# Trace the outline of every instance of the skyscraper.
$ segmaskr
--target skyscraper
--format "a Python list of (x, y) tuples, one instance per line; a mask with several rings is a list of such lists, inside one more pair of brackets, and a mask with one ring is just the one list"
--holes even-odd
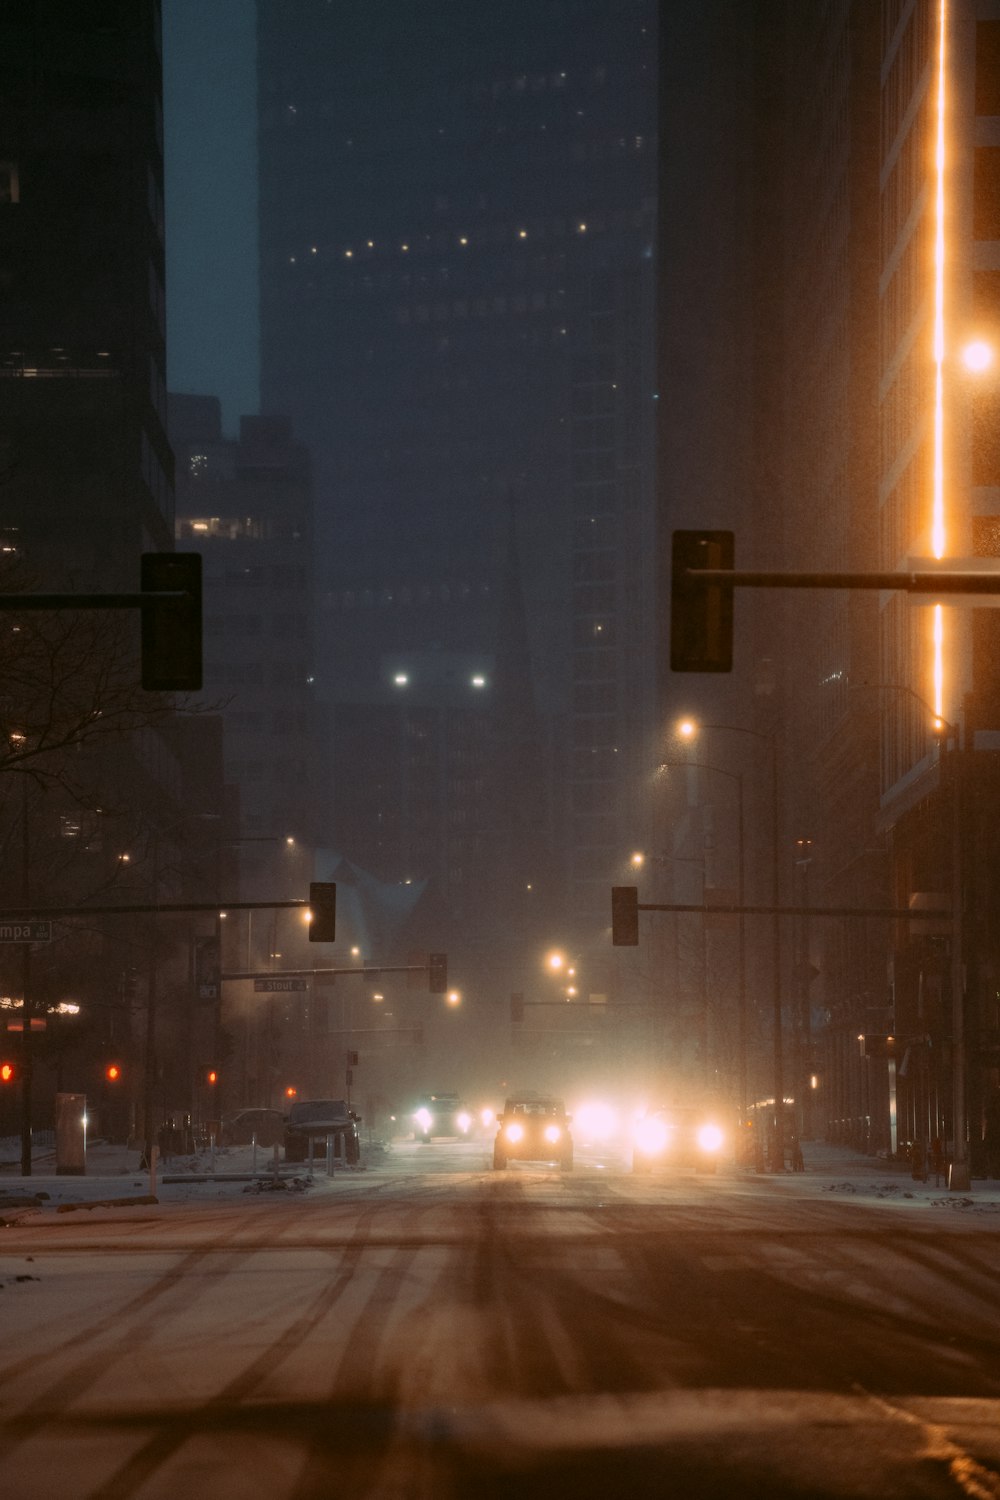
[[(492, 7), (448, 3), (336, 5), (260, 0), (259, 17), (262, 400), (265, 411), (290, 411), (316, 462), (321, 693), (330, 707), (332, 743), (346, 744), (358, 706), (396, 701), (392, 667), (402, 651), (470, 652), (521, 682), (487, 680), (476, 712), (488, 714), (494, 693), (523, 720), (494, 738), (493, 759), (516, 752), (538, 784), (521, 788), (527, 804), (540, 806), (512, 866), (504, 798), (493, 798), (492, 823), (473, 860), (444, 857), (444, 885), (509, 886), (544, 866), (533, 896), (546, 921), (590, 939), (607, 928), (607, 891), (620, 856), (652, 713), (652, 482), (655, 177), (655, 6), (647, 0), (559, 0), (541, 7), (518, 0)], [(358, 797), (368, 769), (361, 757), (352, 770), (340, 760), (332, 792), (335, 815)], [(524, 651), (504, 646), (514, 596), (523, 602)], [(348, 852), (363, 865), (378, 840), (345, 814), (356, 843)], [(402, 851), (387, 852), (382, 839), (381, 878), (404, 878)], [(494, 946), (516, 947), (516, 936), (494, 933)]]

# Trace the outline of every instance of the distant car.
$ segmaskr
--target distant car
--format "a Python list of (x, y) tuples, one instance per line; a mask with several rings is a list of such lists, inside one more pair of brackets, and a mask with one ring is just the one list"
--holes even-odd
[(258, 1146), (269, 1147), (283, 1142), (285, 1131), (285, 1116), (279, 1111), (267, 1108), (248, 1108), (236, 1112), (221, 1124), (220, 1145), (234, 1145), (251, 1144), (255, 1139)]
[(427, 1094), (421, 1098), (413, 1115), (413, 1132), (416, 1139), (428, 1144), (434, 1137), (468, 1137), (473, 1124), (473, 1116), (465, 1107), (456, 1093)]
[(571, 1170), (573, 1166), (573, 1143), (569, 1128), (571, 1117), (566, 1114), (563, 1101), (555, 1097), (533, 1097), (508, 1097), (502, 1115), (498, 1117), (499, 1127), (494, 1145), (493, 1162), (494, 1169), (503, 1169), (512, 1160), (557, 1162), (561, 1170)]
[(663, 1106), (648, 1111), (634, 1123), (632, 1170), (638, 1173), (687, 1167), (704, 1172), (715, 1172), (718, 1164), (732, 1148), (732, 1142), (712, 1111), (691, 1107), (677, 1107)]
[(312, 1156), (326, 1156), (326, 1136), (334, 1135), (334, 1149), (349, 1163), (357, 1163), (360, 1155), (358, 1124), (359, 1118), (343, 1099), (297, 1101), (292, 1105), (285, 1122), (284, 1135), (285, 1161), (306, 1161), (309, 1155), (311, 1143)]

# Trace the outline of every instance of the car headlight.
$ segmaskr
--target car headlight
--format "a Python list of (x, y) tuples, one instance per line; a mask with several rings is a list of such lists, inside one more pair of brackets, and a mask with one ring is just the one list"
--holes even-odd
[(618, 1128), (618, 1118), (615, 1110), (608, 1104), (601, 1102), (586, 1102), (576, 1109), (573, 1116), (577, 1129), (577, 1139), (584, 1137), (596, 1143), (605, 1143), (611, 1140)]
[(524, 1132), (523, 1126), (520, 1123), (514, 1122), (506, 1126), (505, 1133), (508, 1140), (513, 1143), (517, 1143), (523, 1138)]
[(472, 1123), (470, 1115), (464, 1111), (460, 1111), (456, 1117), (456, 1124), (460, 1132), (464, 1133), (468, 1131)]
[(635, 1125), (634, 1139), (636, 1148), (646, 1154), (658, 1154), (664, 1151), (667, 1145), (669, 1131), (666, 1124), (662, 1119), (652, 1116), (639, 1119)]
[(724, 1138), (722, 1130), (716, 1125), (709, 1123), (701, 1126), (698, 1131), (697, 1138), (699, 1147), (706, 1153), (713, 1154), (722, 1148)]
[(545, 1140), (553, 1145), (561, 1139), (561, 1131), (559, 1126), (551, 1124), (545, 1127), (544, 1134)]
[(432, 1122), (432, 1117), (430, 1112), (425, 1108), (421, 1108), (416, 1111), (414, 1117), (415, 1122), (425, 1131), (429, 1130)]

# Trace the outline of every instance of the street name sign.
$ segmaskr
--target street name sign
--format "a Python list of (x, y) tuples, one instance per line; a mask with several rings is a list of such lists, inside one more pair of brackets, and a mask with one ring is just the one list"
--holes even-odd
[(51, 940), (51, 922), (47, 920), (24, 920), (22, 921), (0, 921), (0, 943), (47, 942)]
[(254, 993), (272, 993), (305, 992), (307, 988), (307, 981), (302, 978), (276, 978), (272, 979), (254, 979)]

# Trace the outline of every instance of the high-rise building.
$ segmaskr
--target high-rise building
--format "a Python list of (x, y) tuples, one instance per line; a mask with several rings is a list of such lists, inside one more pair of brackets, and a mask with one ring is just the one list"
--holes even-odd
[[(56, 0), (13, 0), (0, 8), (0, 556), (5, 591), (132, 593), (140, 586), (140, 554), (173, 547), (173, 460), (166, 436), (162, 103), (159, 0), (99, 0), (79, 6)], [(218, 900), (220, 839), (224, 833), (220, 724), (210, 714), (175, 715), (169, 698), (140, 692), (139, 614), (56, 611), (6, 616), (0, 747), (5, 792), (0, 842), (22, 849), (21, 861), (4, 860), (4, 900), (106, 905)], [(29, 1006), (71, 995), (77, 1018), (58, 1040), (39, 1038), (34, 1123), (44, 1123), (56, 1088), (97, 1089), (101, 1044), (120, 1045), (125, 1080), (118, 1124), (152, 1128), (161, 1112), (193, 1109), (192, 1038), (210, 1027), (212, 1013), (198, 1007), (189, 976), (199, 917), (179, 928), (149, 913), (143, 920), (97, 917), (86, 932), (70, 922), (50, 949), (36, 954), (29, 985), (19, 959), (4, 959), (3, 990)], [(157, 1010), (156, 995), (170, 986), (184, 1002)]]
[(140, 550), (168, 548), (172, 534), (173, 464), (166, 436), (162, 107), (159, 0), (75, 6), (43, 2), (5, 5), (0, 12), (0, 287), (0, 395), (3, 438), (0, 529), (31, 540), (33, 555), (59, 572), (135, 588)]
[(241, 831), (246, 840), (293, 836), (316, 846), (324, 833), (315, 771), (317, 739), (313, 686), (314, 661), (311, 568), (313, 544), (312, 494), (308, 455), (293, 436), (289, 418), (242, 417), (239, 440), (223, 439), (218, 399), (170, 394), (170, 433), (177, 460), (177, 546), (197, 549), (203, 556), (205, 693), (220, 702), (225, 725), (226, 779), (238, 792)]
[[(715, 63), (718, 89), (743, 87), (748, 126), (715, 161), (705, 201), (718, 228), (735, 223), (724, 169), (747, 184), (737, 255), (711, 268), (706, 301), (737, 286), (739, 350), (745, 359), (745, 392), (718, 430), (745, 485), (701, 521), (736, 529), (738, 566), (834, 573), (988, 567), (997, 550), (997, 215), (1000, 6), (945, 0), (807, 7), (763, 0), (752, 6), (719, 7), (746, 40), (737, 58), (700, 16), (664, 26), (664, 57), (678, 37)], [(1000, 1044), (993, 977), (998, 967), (991, 894), (997, 883), (997, 615), (984, 598), (908, 597), (902, 590), (738, 591), (734, 680), (704, 691), (714, 722), (765, 737), (772, 751), (777, 803), (749, 798), (747, 875), (751, 890), (774, 868), (781, 903), (773, 963), (763, 967), (755, 929), (750, 955), (762, 978), (754, 1023), (776, 1057), (763, 1058), (755, 1096), (787, 1099), (788, 1126), (895, 1154), (940, 1138), (961, 1173), (984, 1163), (1000, 1123)], [(696, 452), (713, 437), (713, 417), (707, 402), (698, 410)], [(681, 524), (683, 500), (670, 496), (667, 523)], [(675, 702), (691, 683), (667, 683)], [(692, 249), (672, 214), (669, 231)]]
[[(295, 3), (260, 0), (259, 23), (262, 409), (289, 412), (316, 462), (319, 690), (330, 711), (335, 826), (350, 832), (349, 857), (391, 879), (437, 875), (439, 896), (455, 917), (488, 874), (498, 898), (530, 883), (544, 923), (585, 940), (606, 933), (608, 890), (622, 854), (622, 829), (636, 820), (634, 779), (646, 753), (653, 699), (652, 511), (656, 61), (652, 0), (515, 0), (496, 6)], [(401, 823), (402, 801), (376, 808), (363, 736), (350, 731), (365, 705), (383, 705), (378, 760), (407, 761), (383, 741), (407, 724), (391, 674), (413, 652), (424, 660), (493, 664), (472, 711), (495, 728), (487, 755), (506, 790), (487, 798), (478, 846), (441, 822), (423, 868), (413, 869), (408, 833), (390, 850), (386, 830)], [(444, 726), (450, 684), (441, 670), (417, 688)], [(493, 960), (518, 948), (518, 934), (493, 926)], [(514, 859), (510, 816), (520, 808), (522, 836)], [(461, 757), (442, 752), (441, 764), (462, 781)]]

